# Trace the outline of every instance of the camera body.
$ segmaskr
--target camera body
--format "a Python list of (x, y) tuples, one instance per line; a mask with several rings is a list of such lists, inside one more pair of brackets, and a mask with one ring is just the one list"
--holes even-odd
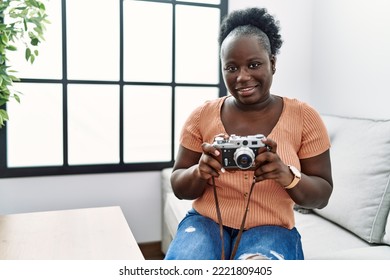
[(216, 137), (214, 141), (213, 146), (221, 150), (222, 158), (222, 164), (225, 169), (240, 169), (244, 170), (249, 169), (254, 166), (255, 158), (257, 154), (259, 148), (263, 147), (266, 145), (260, 140), (266, 137), (264, 135), (260, 134), (245, 136), (239, 136), (232, 134), (228, 139), (221, 137)]

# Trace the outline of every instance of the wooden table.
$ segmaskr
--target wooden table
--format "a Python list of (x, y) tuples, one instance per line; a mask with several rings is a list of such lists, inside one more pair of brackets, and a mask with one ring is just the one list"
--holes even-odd
[(60, 259), (65, 260), (143, 260), (144, 258), (128, 225), (121, 209), (117, 206), (109, 207), (79, 209), (58, 211), (39, 212), (20, 214), (0, 215), (0, 260), (14, 260), (18, 259), (29, 260), (35, 259), (44, 260)]

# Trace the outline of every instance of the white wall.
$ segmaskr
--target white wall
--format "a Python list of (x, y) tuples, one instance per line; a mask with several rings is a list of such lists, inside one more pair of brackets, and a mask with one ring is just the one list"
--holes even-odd
[[(265, 7), (280, 20), (282, 34), (284, 41), (278, 60), (273, 89), (274, 93), (298, 98), (309, 102), (321, 112), (357, 116), (390, 118), (390, 112), (387, 108), (390, 103), (388, 76), (390, 72), (390, 22), (386, 14), (390, 9), (390, 3), (386, 0), (294, 0), (229, 0), (230, 10), (256, 5)], [(122, 207), (126, 218), (138, 242), (157, 241), (161, 239), (161, 221), (160, 184), (158, 172), (137, 172), (130, 173), (37, 177), (8, 179), (0, 179), (0, 214), (118, 205)]]
[(312, 91), (312, 101), (324, 112), (341, 115), (380, 118), (390, 118), (390, 85), (389, 81), (390, 67), (390, 19), (388, 15), (390, 11), (390, 1), (384, 0), (322, 0), (314, 2), (313, 19), (313, 55), (312, 66), (313, 70)]

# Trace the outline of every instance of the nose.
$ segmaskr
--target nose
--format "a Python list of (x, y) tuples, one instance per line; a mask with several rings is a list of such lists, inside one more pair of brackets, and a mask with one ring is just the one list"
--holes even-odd
[(239, 82), (246, 81), (251, 79), (251, 76), (247, 68), (245, 67), (242, 68), (241, 67), (238, 73), (237, 80)]

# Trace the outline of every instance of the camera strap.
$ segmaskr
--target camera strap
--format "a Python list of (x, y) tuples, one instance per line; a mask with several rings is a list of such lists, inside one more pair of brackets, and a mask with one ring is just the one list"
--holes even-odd
[[(239, 243), (241, 239), (241, 237), (245, 227), (245, 223), (247, 215), (247, 213), (249, 210), (249, 206), (250, 198), (256, 182), (255, 178), (254, 176), (248, 196), (245, 210), (241, 224), (237, 237), (236, 241), (233, 248), (230, 258), (231, 261), (234, 257), (238, 248)], [(218, 197), (215, 183), (215, 179), (216, 178), (212, 177), (213, 188), (214, 192), (214, 196), (216, 208), (217, 215), (220, 231), (221, 247), (222, 245), (221, 252), (221, 260), (225, 260), (224, 244), (223, 229), (223, 225), (221, 213), (219, 205)]]

